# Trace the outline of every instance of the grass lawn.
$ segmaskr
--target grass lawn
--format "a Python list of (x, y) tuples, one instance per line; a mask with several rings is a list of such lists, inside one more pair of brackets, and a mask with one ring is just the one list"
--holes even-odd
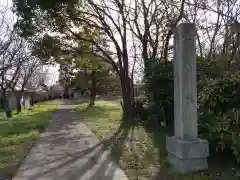
[(13, 116), (11, 119), (7, 119), (4, 112), (0, 112), (0, 179), (11, 179), (11, 178), (24, 158), (27, 154), (29, 150), (34, 144), (39, 136), (40, 132), (43, 130), (50, 119), (53, 111), (55, 111), (58, 107), (57, 105), (41, 104), (42, 105), (37, 105), (27, 110), (23, 109), (22, 113), (18, 114), (15, 112), (13, 112)]
[(236, 172), (232, 171), (232, 166), (225, 161), (224, 165), (221, 161), (220, 164), (216, 162), (210, 163), (209, 171), (186, 174), (175, 173), (168, 165), (167, 160), (167, 155), (165, 143), (166, 136), (169, 134), (166, 129), (150, 130), (140, 126), (136, 126), (126, 123), (121, 123), (122, 113), (121, 107), (117, 102), (103, 101), (98, 101), (95, 107), (88, 108), (86, 104), (75, 105), (75, 108), (81, 112), (84, 120), (91, 129), (101, 140), (114, 136), (110, 143), (107, 144), (107, 147), (111, 153), (112, 157), (126, 173), (131, 180), (147, 180), (151, 179), (168, 180), (197, 180), (218, 179), (223, 180), (227, 179), (229, 180), (240, 179), (240, 175), (238, 178)]

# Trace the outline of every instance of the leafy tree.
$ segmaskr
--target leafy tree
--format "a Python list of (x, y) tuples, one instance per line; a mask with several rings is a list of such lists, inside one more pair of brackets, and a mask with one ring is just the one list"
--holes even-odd
[[(108, 2), (104, 0), (101, 0), (100, 5), (97, 2), (90, 0), (83, 2), (75, 0), (66, 1), (62, 0), (62, 1), (51, 0), (51, 2), (47, 1), (30, 0), (24, 1), (14, 0), (15, 10), (20, 19), (17, 24), (20, 29), (21, 34), (25, 36), (35, 36), (40, 32), (46, 31), (46, 30), (58, 32), (63, 34), (75, 42), (75, 44), (87, 46), (88, 47), (90, 43), (94, 48), (93, 52), (95, 55), (103, 57), (102, 60), (112, 65), (113, 68), (120, 77), (123, 100), (123, 106), (124, 114), (128, 117), (133, 116), (133, 100), (132, 81), (129, 75), (129, 62), (127, 42), (127, 19), (128, 14), (124, 11), (125, 6), (123, 2), (109, 2), (113, 4), (111, 5), (106, 5)], [(109, 7), (113, 6), (118, 13), (119, 17), (117, 22), (113, 17)], [(110, 53), (108, 46), (110, 41), (114, 47), (114, 52)], [(116, 33), (119, 35), (121, 39), (118, 39)]]
[(70, 65), (64, 64), (60, 64), (59, 73), (59, 81), (60, 85), (64, 87), (64, 95), (65, 97), (69, 97), (69, 90), (73, 79), (75, 75), (76, 74), (72, 71), (74, 70)]

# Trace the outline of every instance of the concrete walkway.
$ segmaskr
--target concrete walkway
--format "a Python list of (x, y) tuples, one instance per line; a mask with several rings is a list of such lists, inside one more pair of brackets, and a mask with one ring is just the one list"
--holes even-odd
[(53, 118), (48, 127), (45, 133), (42, 134), (36, 146), (31, 151), (13, 179), (14, 180), (89, 180), (128, 180), (128, 179), (122, 170), (113, 162), (109, 158), (109, 153), (103, 150), (103, 146), (83, 123), (81, 123), (79, 113), (71, 110), (71, 105), (61, 105), (60, 110), (53, 115)]

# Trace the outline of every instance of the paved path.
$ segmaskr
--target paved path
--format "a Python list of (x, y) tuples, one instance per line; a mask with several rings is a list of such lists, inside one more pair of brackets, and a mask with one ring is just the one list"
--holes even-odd
[(109, 158), (109, 153), (103, 150), (102, 144), (98, 142), (95, 136), (91, 132), (79, 119), (79, 114), (71, 109), (71, 105), (61, 105), (60, 110), (53, 115), (53, 118), (48, 127), (45, 133), (42, 134), (36, 146), (32, 150), (25, 160), (25, 161), (19, 169), (13, 180), (90, 180), (128, 180), (128, 179), (122, 170), (113, 162)]

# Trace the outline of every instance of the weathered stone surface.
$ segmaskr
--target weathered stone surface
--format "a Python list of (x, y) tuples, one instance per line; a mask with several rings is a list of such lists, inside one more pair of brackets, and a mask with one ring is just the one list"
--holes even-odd
[(178, 25), (176, 30), (175, 37), (175, 48), (174, 71), (174, 103), (175, 135), (176, 137), (187, 138), (187, 139), (192, 138), (197, 138), (197, 96), (196, 73), (196, 36), (195, 38), (196, 29), (194, 24), (184, 24), (186, 23)]
[(167, 141), (166, 143), (168, 155), (168, 159), (173, 168), (181, 172), (189, 172), (206, 169), (208, 168), (207, 159), (209, 155), (209, 145), (207, 141), (202, 139), (188, 140), (182, 140), (174, 136), (172, 137), (167, 137)]
[(196, 29), (195, 24), (187, 23), (182, 24), (178, 25), (175, 31), (175, 39), (174, 46), (175, 44), (174, 69), (174, 137), (167, 137), (167, 141), (166, 146), (168, 153), (168, 159), (173, 168), (181, 172), (190, 172), (205, 169), (208, 167), (207, 160), (209, 153), (209, 146), (207, 141), (197, 138), (198, 134), (197, 127), (197, 95), (196, 62)]
[(208, 168), (207, 158), (201, 158), (185, 159), (181, 159), (176, 156), (172, 155), (173, 154), (168, 154), (168, 161), (172, 166), (174, 170), (184, 173), (193, 172), (206, 169)]
[(209, 145), (207, 141), (202, 139), (196, 139), (192, 141), (184, 140), (179, 139), (174, 136), (172, 137), (167, 137), (167, 150), (169, 153), (174, 155), (181, 159), (198, 158), (205, 158), (209, 156)]

